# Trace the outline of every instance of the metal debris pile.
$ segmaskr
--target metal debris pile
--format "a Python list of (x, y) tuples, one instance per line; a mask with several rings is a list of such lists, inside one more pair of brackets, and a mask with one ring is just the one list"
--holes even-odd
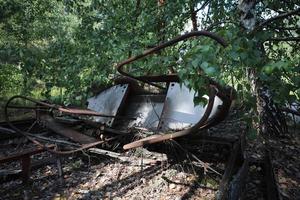
[[(61, 162), (62, 156), (78, 153), (93, 153), (112, 157), (124, 162), (136, 160), (141, 165), (155, 165), (171, 162), (174, 158), (174, 149), (176, 149), (175, 157), (182, 156), (187, 159), (195, 166), (201, 167), (203, 175), (209, 172), (217, 175), (219, 184), (216, 196), (219, 200), (232, 195), (232, 200), (241, 197), (249, 166), (249, 160), (244, 154), (244, 135), (240, 133), (237, 137), (229, 138), (218, 137), (202, 134), (207, 129), (215, 126), (224, 120), (229, 113), (233, 98), (234, 90), (221, 86), (210, 78), (207, 87), (206, 104), (194, 105), (195, 91), (190, 89), (180, 81), (176, 74), (155, 76), (133, 76), (123, 71), (123, 66), (185, 39), (203, 35), (211, 38), (226, 47), (224, 40), (212, 33), (204, 31), (196, 31), (176, 38), (120, 63), (117, 67), (119, 73), (125, 76), (115, 80), (116, 84), (103, 90), (87, 100), (87, 108), (71, 108), (23, 96), (15, 96), (9, 99), (5, 107), (5, 116), (6, 122), (0, 126), (0, 130), (3, 141), (9, 139), (10, 141), (14, 138), (24, 138), (22, 144), (30, 141), (35, 145), (20, 152), (14, 152), (1, 156), (0, 163), (5, 163), (15, 161), (21, 161), (21, 170), (6, 174), (4, 182), (16, 177), (22, 177), (24, 184), (28, 181), (32, 169), (37, 168), (42, 165), (31, 161), (31, 156), (45, 152), (55, 156), (42, 164), (55, 163), (59, 176), (63, 177), (63, 168)], [(160, 159), (146, 158), (135, 156), (133, 160), (127, 154), (129, 149), (133, 149), (143, 147), (165, 154)], [(215, 145), (214, 149), (218, 150), (218, 145), (223, 145), (225, 154), (219, 153), (212, 155), (207, 152), (200, 152), (197, 145), (204, 142), (211, 145)], [(16, 110), (25, 110), (30, 119), (18, 122), (11, 120)], [(227, 163), (222, 167), (216, 170), (208, 163), (213, 161), (219, 163)], [(171, 147), (169, 152), (161, 146)]]
[[(122, 70), (125, 65), (186, 39), (197, 36), (204, 36), (212, 38), (220, 44), (226, 47), (226, 44), (223, 39), (212, 33), (205, 31), (196, 31), (180, 36), (158, 46), (148, 50), (138, 56), (132, 57), (118, 64), (117, 69), (120, 74), (124, 76), (120, 79), (116, 80), (117, 84), (102, 91), (95, 96), (88, 99), (88, 104), (87, 109), (75, 108), (70, 108), (23, 96), (15, 96), (9, 99), (5, 107), (5, 117), (6, 121), (12, 130), (22, 135), (40, 147), (57, 154), (68, 154), (87, 149), (100, 144), (107, 144), (116, 140), (120, 142), (125, 150), (172, 139), (188, 135), (196, 131), (208, 128), (218, 123), (224, 119), (229, 111), (232, 100), (232, 89), (225, 88), (221, 86), (213, 80), (209, 80), (207, 87), (208, 94), (203, 97), (207, 99), (207, 104), (197, 105), (194, 104), (195, 91), (191, 90), (181, 83), (177, 75), (145, 76), (136, 77)], [(71, 141), (65, 141), (50, 139), (36, 134), (28, 130), (24, 131), (19, 129), (11, 123), (10, 116), (10, 112), (15, 109), (22, 109), (34, 111), (35, 120), (31, 128), (38, 125), (70, 139)], [(135, 138), (139, 136), (138, 132), (149, 133), (147, 137), (125, 144), (121, 138)], [(55, 149), (50, 149), (43, 142), (45, 141), (55, 143)], [(79, 131), (73, 128), (79, 125), (84, 126), (84, 131)], [(67, 145), (72, 146), (71, 150), (60, 150)], [(17, 103), (21, 101), (26, 105), (18, 106)], [(146, 90), (144, 84), (150, 85)]]

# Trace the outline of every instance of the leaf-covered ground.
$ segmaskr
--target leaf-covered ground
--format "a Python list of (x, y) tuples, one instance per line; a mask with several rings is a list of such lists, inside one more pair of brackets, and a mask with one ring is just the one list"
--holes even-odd
[[(221, 176), (209, 170), (204, 172), (203, 168), (196, 163), (192, 163), (187, 159), (180, 160), (180, 156), (168, 162), (158, 162), (150, 164), (142, 164), (134, 161), (137, 159), (141, 160), (134, 151), (123, 154), (129, 157), (126, 161), (122, 161), (110, 159), (97, 155), (72, 155), (63, 158), (63, 168), (64, 174), (62, 178), (59, 178), (56, 165), (48, 165), (32, 172), (31, 180), (27, 185), (23, 185), (20, 180), (11, 181), (6, 183), (2, 183), (0, 189), (0, 199), (152, 199), (214, 199), (221, 179)], [(267, 148), (271, 151), (272, 160), (274, 167), (275, 177), (280, 190), (279, 193), (285, 199), (297, 199), (300, 195), (300, 162), (299, 153), (300, 149), (298, 133), (294, 133), (289, 139), (268, 140)], [(266, 186), (263, 174), (263, 170), (260, 166), (250, 165), (245, 191), (246, 195), (246, 199), (266, 199)], [(228, 120), (209, 130), (207, 134), (218, 136), (236, 137), (245, 127), (241, 120), (231, 116)], [(265, 144), (260, 140), (247, 140), (247, 149), (246, 154), (254, 160), (263, 160)], [(203, 152), (207, 151), (221, 157), (227, 156), (219, 152), (229, 151), (225, 147), (217, 146), (207, 146), (199, 143), (198, 150)], [(151, 152), (145, 149), (138, 149), (140, 156), (142, 153), (144, 159), (151, 159), (164, 160), (164, 154)], [(225, 163), (208, 163), (214, 169), (223, 174), (225, 167)], [(9, 169), (18, 169), (19, 164), (15, 162), (8, 165), (2, 165), (0, 170)], [(41, 160), (52, 155), (46, 153), (34, 156), (33, 160)], [(4, 148), (1, 148), (1, 152), (8, 151)], [(23, 144), (15, 149), (21, 148), (25, 144)], [(134, 156), (129, 156), (130, 153)]]

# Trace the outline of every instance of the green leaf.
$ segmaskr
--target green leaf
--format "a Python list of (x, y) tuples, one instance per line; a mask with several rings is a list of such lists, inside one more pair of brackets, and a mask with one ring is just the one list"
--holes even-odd
[(210, 46), (208, 45), (204, 45), (201, 47), (201, 51), (204, 53), (209, 51), (210, 50)]
[(213, 67), (209, 67), (205, 69), (205, 72), (208, 76), (212, 76), (216, 75), (217, 70)]
[(230, 53), (230, 55), (233, 60), (238, 61), (239, 60), (239, 56), (238, 53), (237, 53), (234, 51), (230, 51), (229, 55)]
[(199, 60), (198, 59), (194, 59), (194, 61), (193, 59), (191, 63), (194, 68), (197, 68), (199, 63)]
[(204, 71), (206, 68), (207, 68), (209, 64), (206, 62), (202, 62), (200, 66)]

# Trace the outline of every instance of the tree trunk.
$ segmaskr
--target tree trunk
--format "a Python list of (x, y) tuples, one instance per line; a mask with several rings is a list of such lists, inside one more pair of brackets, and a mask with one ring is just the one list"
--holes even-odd
[(158, 0), (158, 15), (157, 30), (157, 34), (159, 43), (164, 41), (165, 39), (165, 29), (164, 31), (165, 27), (165, 21), (163, 17), (164, 13), (164, 7), (166, 3), (166, 0)]
[(195, 5), (193, 1), (190, 6), (191, 19), (192, 23), (193, 31), (198, 31), (197, 15), (197, 12), (195, 10)]
[(255, 68), (248, 68), (247, 72), (248, 80), (251, 84), (251, 92), (256, 99), (256, 109), (259, 121), (258, 124), (258, 132), (265, 137), (276, 136), (283, 136), (288, 133), (285, 117), (282, 112), (279, 108), (277, 104), (274, 103), (272, 94), (270, 90), (267, 86), (263, 86), (259, 79)]
[[(274, 136), (282, 136), (288, 133), (286, 122), (285, 118), (282, 112), (276, 104), (274, 103), (272, 94), (268, 86), (264, 85), (263, 84), (258, 77), (257, 69), (253, 67), (249, 67), (247, 70), (247, 74), (248, 80), (251, 86), (251, 92), (256, 99), (256, 109), (259, 121), (258, 122), (258, 131), (261, 135), (265, 137)], [(241, 12), (241, 23), (246, 31), (250, 31), (254, 30), (255, 26), (256, 18), (254, 14), (254, 9), (256, 4), (256, 0), (240, 0), (238, 7)], [(263, 45), (258, 45), (258, 47), (261, 51), (264, 57), (265, 55), (266, 57)], [(264, 65), (264, 63), (261, 64)]]

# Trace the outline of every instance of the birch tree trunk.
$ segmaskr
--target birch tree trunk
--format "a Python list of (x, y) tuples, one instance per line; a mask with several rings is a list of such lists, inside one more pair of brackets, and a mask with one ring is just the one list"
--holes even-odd
[[(250, 66), (247, 69), (247, 77), (249, 82), (251, 86), (251, 92), (256, 100), (256, 110), (258, 118), (258, 122), (257, 126), (259, 134), (265, 137), (276, 136), (282, 136), (288, 133), (285, 117), (277, 105), (274, 103), (272, 94), (268, 86), (264, 85), (259, 78), (257, 68)], [(250, 31), (255, 30), (256, 18), (254, 10), (256, 4), (256, 0), (239, 0), (238, 8), (241, 12), (241, 24), (245, 30), (245, 34)], [(265, 51), (263, 45), (258, 43), (258, 48), (262, 51), (262, 56), (266, 56)], [(262, 67), (265, 63), (261, 63)]]

